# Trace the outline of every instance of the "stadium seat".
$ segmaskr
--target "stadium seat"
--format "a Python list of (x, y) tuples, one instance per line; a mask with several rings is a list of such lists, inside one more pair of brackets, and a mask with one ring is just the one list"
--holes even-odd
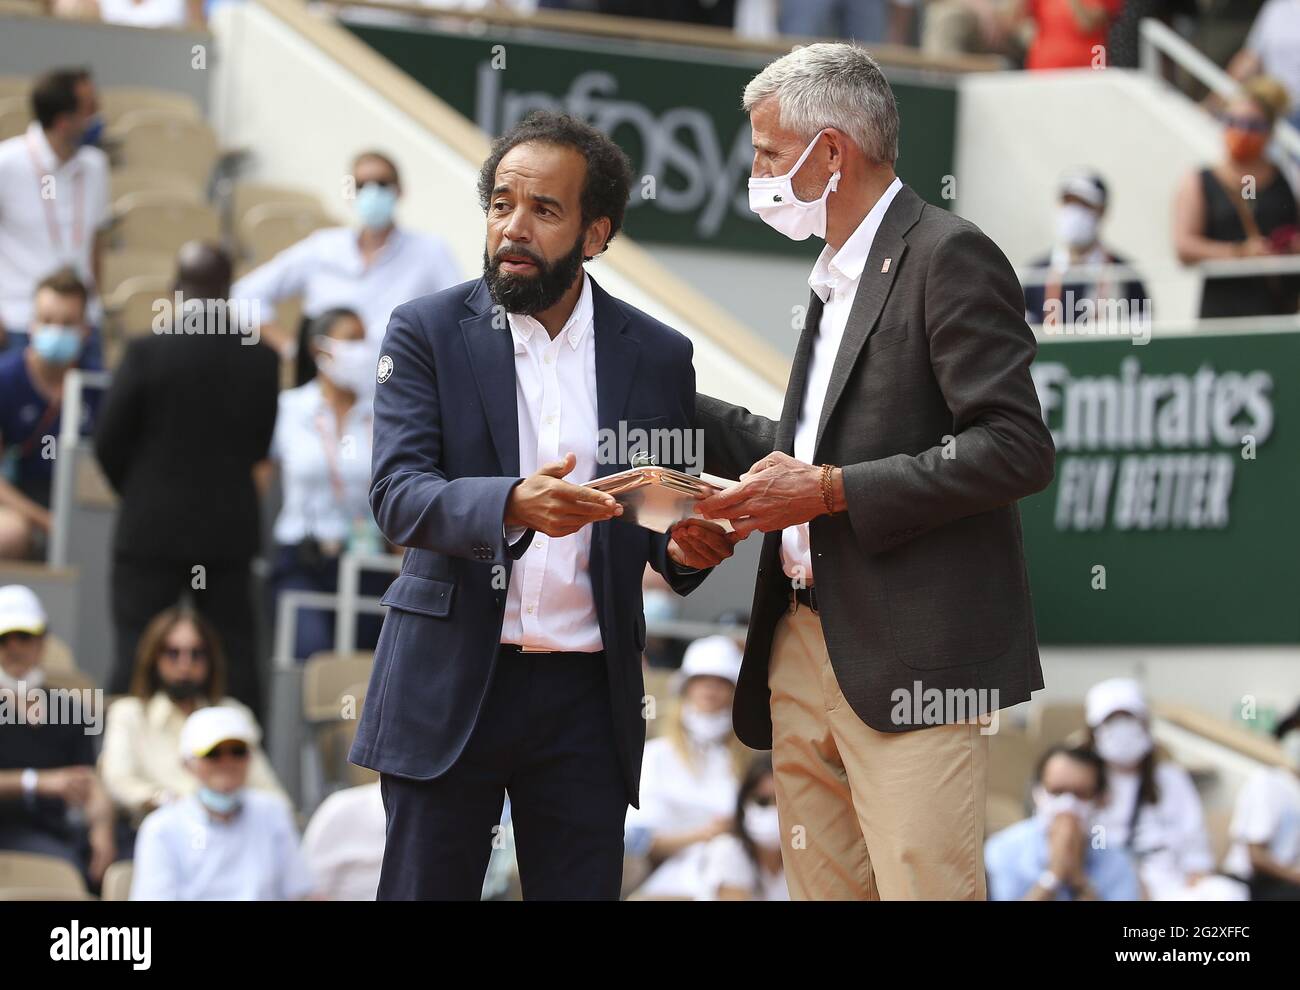
[(32, 84), (31, 77), (5, 75), (0, 77), (0, 100), (7, 99), (16, 99), (26, 105)]
[(0, 892), (0, 901), (16, 898), (9, 896), (12, 892), (28, 889), (61, 892), (68, 899), (78, 899), (74, 896), (85, 891), (85, 885), (80, 872), (68, 862), (57, 857), (32, 853), (5, 851), (0, 853)]
[(1033, 706), (1029, 715), (1029, 732), (1040, 751), (1053, 744), (1063, 742), (1072, 734), (1086, 727), (1085, 713), (1083, 703), (1069, 703), (1053, 702)]
[(48, 674), (75, 674), (80, 672), (77, 666), (70, 646), (63, 638), (53, 633), (47, 633), (41, 665)]
[(164, 112), (198, 122), (202, 119), (200, 109), (191, 96), (168, 90), (135, 86), (109, 86), (103, 88), (100, 95), (101, 111), (107, 124), (111, 127), (117, 124), (128, 114), (143, 110)]
[(128, 901), (133, 875), (133, 863), (129, 861), (120, 861), (111, 864), (105, 872), (101, 886), (101, 899), (105, 901)]
[(169, 279), (159, 276), (140, 275), (125, 279), (104, 303), (109, 326), (108, 343), (112, 343), (150, 332), (155, 314), (155, 306), (158, 300), (169, 298), (171, 293), (171, 283)]
[(131, 110), (109, 132), (107, 138), (115, 166), (122, 167), (164, 169), (185, 175), (202, 188), (206, 188), (219, 153), (215, 135), (205, 122), (180, 116), (169, 110)]
[(1042, 749), (1035, 740), (1021, 731), (1002, 726), (998, 731), (989, 735), (988, 770), (988, 792), (990, 801), (996, 796), (1009, 799), (1020, 805), (1023, 801), (1037, 760)]
[(188, 196), (199, 202), (203, 201), (204, 192), (200, 184), (186, 174), (165, 169), (138, 167), (124, 167), (112, 170), (110, 177), (110, 201), (115, 204), (124, 196), (138, 192), (165, 192)]
[(218, 241), (221, 232), (218, 214), (213, 207), (176, 194), (164, 192), (137, 192), (124, 197), (115, 205), (120, 209), (111, 233), (114, 249), (158, 251), (174, 255), (185, 242), (195, 240)]
[(105, 251), (102, 258), (101, 295), (107, 298), (112, 297), (128, 278), (147, 277), (158, 279), (171, 278), (175, 270), (175, 255), (163, 251), (147, 250)]
[(90, 901), (99, 900), (95, 896), (84, 890), (76, 891), (59, 888), (37, 887), (14, 887), (10, 888), (0, 887), (0, 902), (35, 901)]
[(6, 98), (0, 97), (0, 140), (4, 140), (24, 133), (31, 118), (31, 113), (25, 102), (16, 98)]
[(359, 652), (349, 655), (326, 652), (313, 655), (305, 661), (303, 669), (303, 715), (308, 722), (315, 723), (341, 721), (341, 699), (346, 695), (357, 697), (354, 692), (356, 686), (367, 684), (373, 661), (373, 652)]
[(254, 264), (261, 264), (316, 230), (337, 225), (317, 204), (261, 203), (250, 208), (236, 228), (239, 244), (244, 258)]
[(309, 208), (321, 213), (320, 200), (313, 194), (295, 188), (271, 184), (254, 182), (239, 182), (233, 186), (229, 199), (229, 215), (232, 221), (232, 229), (239, 231), (248, 212), (255, 207), (265, 204), (275, 204), (300, 208)]

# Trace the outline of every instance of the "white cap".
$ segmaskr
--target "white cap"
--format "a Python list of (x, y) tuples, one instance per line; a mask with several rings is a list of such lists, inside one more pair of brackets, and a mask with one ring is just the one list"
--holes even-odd
[(30, 588), (17, 584), (0, 587), (0, 635), (17, 631), (27, 632), (37, 635), (45, 633), (47, 624), (47, 615), (38, 598)]
[(1068, 195), (1076, 197), (1096, 209), (1101, 210), (1105, 208), (1107, 201), (1107, 191), (1104, 181), (1095, 173), (1078, 169), (1063, 176), (1059, 188), (1059, 195), (1063, 196)]
[(716, 676), (730, 681), (733, 685), (737, 683), (742, 659), (741, 649), (732, 637), (723, 635), (713, 635), (692, 642), (685, 653), (678, 677), (679, 690), (693, 676)]
[(219, 705), (199, 709), (187, 718), (182, 728), (180, 738), (180, 750), (183, 758), (195, 758), (205, 756), (221, 743), (228, 741), (241, 741), (253, 747), (259, 740), (259, 730), (242, 710), (224, 705)]
[(1086, 721), (1090, 727), (1096, 727), (1112, 714), (1119, 711), (1127, 712), (1144, 719), (1148, 717), (1148, 708), (1142, 688), (1136, 680), (1129, 678), (1113, 678), (1098, 683), (1089, 690), (1086, 697)]

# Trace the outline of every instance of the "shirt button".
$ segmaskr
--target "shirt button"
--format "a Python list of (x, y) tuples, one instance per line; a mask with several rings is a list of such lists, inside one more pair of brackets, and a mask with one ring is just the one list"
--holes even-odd
[(533, 606), (528, 606), (527, 610), (528, 614), (533, 614), (535, 610)]
[(534, 544), (534, 548), (540, 550), (542, 547), (542, 542), (539, 538)]
[(547, 354), (544, 359), (546, 364), (550, 364), (553, 363), (553, 355)]

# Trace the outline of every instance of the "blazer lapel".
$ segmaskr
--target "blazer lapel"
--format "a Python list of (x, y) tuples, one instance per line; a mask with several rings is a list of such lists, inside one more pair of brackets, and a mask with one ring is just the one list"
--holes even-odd
[[(875, 328), (898, 271), (906, 248), (903, 234), (916, 222), (924, 202), (905, 184), (895, 196), (883, 218), (862, 273), (832, 370), (817, 429), (814, 457), (819, 449), (826, 426), (844, 389), (867, 339)], [(890, 262), (886, 272), (885, 259)]]
[[(462, 320), (461, 327), (495, 452), (503, 475), (509, 477), (519, 475), (519, 446), (513, 336), (503, 310), (494, 307), (485, 283), (481, 278), (466, 303), (475, 313)], [(493, 324), (499, 312), (500, 318)]]
[[(591, 279), (597, 389), (597, 412), (598, 426), (603, 436), (618, 435), (618, 426), (632, 389), (639, 352), (639, 342), (629, 330), (627, 315), (603, 289)], [(597, 464), (596, 477), (604, 477), (623, 468), (615, 461)]]
[(782, 412), (777, 428), (775, 449), (793, 456), (793, 445), (806, 384), (808, 367), (813, 341), (817, 335), (824, 303), (816, 292), (810, 291), (810, 299), (801, 333), (793, 360)]

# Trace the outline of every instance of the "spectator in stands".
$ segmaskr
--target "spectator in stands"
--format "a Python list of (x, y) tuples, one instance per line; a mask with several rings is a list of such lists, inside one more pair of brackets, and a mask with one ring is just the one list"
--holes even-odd
[[(1025, 286), (1026, 318), (1030, 323), (1041, 324), (1059, 331), (1085, 321), (1096, 324), (1112, 316), (1122, 320), (1149, 319), (1149, 300), (1144, 286), (1139, 279), (1118, 280), (1110, 278), (1063, 280), (1068, 270), (1077, 266), (1128, 265), (1126, 259), (1102, 245), (1100, 226), (1107, 207), (1108, 193), (1103, 179), (1096, 173), (1081, 171), (1067, 175), (1060, 184), (1056, 223), (1056, 239), (1050, 251), (1031, 262), (1034, 267), (1042, 270), (1049, 280)], [(1094, 333), (1107, 328), (1094, 326), (1089, 328)]]
[[(1268, 159), (1267, 150), (1275, 121), (1285, 113), (1287, 100), (1281, 83), (1260, 75), (1246, 82), (1241, 93), (1227, 104), (1223, 117), (1226, 157), (1220, 163), (1188, 174), (1180, 183), (1174, 203), (1174, 246), (1180, 261), (1187, 265), (1208, 261), (1260, 258), (1300, 251), (1300, 214), (1294, 192), (1280, 170)], [(1258, 276), (1205, 278), (1200, 311), (1201, 318), (1294, 314), (1297, 310), (1298, 281), (1295, 276)]]
[[(308, 324), (308, 349), (320, 372), (311, 382), (281, 393), (270, 461), (279, 468), (283, 503), (274, 527), (276, 554), (273, 582), (276, 597), (290, 589), (330, 593), (337, 591), (340, 555), (346, 549), (377, 554), (385, 548), (369, 505), (373, 391), (376, 379), (377, 349), (365, 339), (360, 317), (352, 310), (342, 308), (326, 310)], [(297, 613), (295, 657), (302, 658), (334, 647), (334, 612), (303, 609)], [(357, 648), (372, 650), (378, 638), (380, 622), (376, 616), (364, 616), (358, 626)], [(364, 573), (361, 590), (368, 595), (382, 595), (392, 575)]]
[(782, 834), (775, 801), (775, 787), (770, 754), (761, 754), (752, 759), (740, 786), (731, 831), (713, 838), (706, 846), (702, 855), (700, 900), (742, 900), (789, 901), (789, 895), (782, 864)]
[(1098, 809), (1094, 822), (1102, 828), (1106, 845), (1127, 850), (1134, 856), (1147, 897), (1152, 900), (1245, 900), (1247, 891), (1242, 883), (1217, 875), (1199, 796), (1188, 772), (1172, 760), (1160, 758), (1150, 731), (1148, 707), (1139, 683), (1129, 678), (1113, 678), (1094, 685), (1086, 696), (1087, 745), (1106, 762), (1107, 798)]
[(1233, 844), (1225, 864), (1228, 871), (1249, 882), (1252, 900), (1300, 900), (1300, 706), (1277, 725), (1275, 734), (1282, 748), (1285, 765), (1265, 767), (1256, 771), (1239, 793), (1230, 829)]
[(1142, 896), (1137, 872), (1131, 858), (1121, 847), (1093, 842), (1093, 814), (1098, 803), (1105, 795), (1107, 785), (1104, 761), (1091, 750), (1055, 744), (1038, 761), (1033, 792), (1035, 815), (992, 835), (986, 843), (984, 856), (990, 900), (1138, 900)]
[(636, 17), (695, 24), (705, 24), (728, 28), (734, 24), (737, 0), (596, 0), (595, 6), (600, 13), (625, 17)]
[(1107, 66), (1106, 47), (1109, 28), (1121, 10), (1124, 0), (1018, 0), (1011, 16), (1014, 21), (1025, 19), (1033, 24), (1034, 34), (1026, 58), (1025, 67), (1030, 70), (1076, 68), (1103, 68)]
[(652, 871), (638, 892), (649, 897), (695, 897), (700, 893), (702, 853), (709, 840), (732, 830), (741, 769), (748, 763), (732, 730), (731, 707), (742, 654), (732, 638), (718, 635), (694, 641), (686, 652), (680, 672), (680, 706), (668, 714), (664, 734), (647, 742), (643, 758), (639, 809), (630, 809), (627, 821), (629, 853), (647, 856)]
[(903, 45), (910, 44), (916, 4), (915, 0), (783, 0), (779, 6), (778, 23), (780, 34), (829, 39), (853, 40), (863, 44), (886, 42)]
[[(73, 367), (94, 368), (98, 363), (84, 352), (90, 331), (86, 323), (87, 290), (71, 269), (63, 269), (42, 279), (35, 287), (31, 331), (25, 346), (0, 353), (0, 560), (41, 556), (50, 525), (51, 488), (56, 438), (59, 433), (65, 376)], [(97, 391), (88, 390), (83, 394), (82, 429), (88, 428), (99, 404)]]
[[(129, 695), (113, 702), (108, 709), (99, 769), (112, 801), (136, 824), (152, 810), (198, 789), (197, 780), (185, 769), (180, 754), (180, 735), (187, 717), (200, 709), (219, 704), (237, 710), (254, 725), (253, 715), (240, 702), (225, 695), (225, 664), (218, 638), (210, 624), (190, 607), (175, 607), (164, 610), (149, 623), (141, 638)], [(254, 745), (250, 756), (248, 786), (287, 799), (264, 753)]]
[(380, 785), (376, 782), (337, 791), (326, 798), (313, 815), (304, 833), (302, 844), (302, 853), (310, 872), (318, 884), (317, 891), (325, 900), (372, 901), (376, 899), (385, 843), (386, 820)]
[(243, 710), (224, 706), (213, 706), (197, 710), (185, 720), (180, 739), (182, 759), (199, 784), (196, 793), (168, 803), (146, 817), (138, 834), (130, 899), (135, 900), (294, 900), (311, 896), (315, 885), (299, 849), (299, 839), (289, 806), (279, 797), (247, 787), (250, 758), (259, 733)]
[(964, 54), (991, 54), (1008, 56), (1018, 64), (1023, 59), (1024, 45), (1021, 35), (1020, 0), (927, 0), (921, 38), (921, 49), (929, 56), (946, 56)]
[(97, 325), (101, 315), (96, 293), (103, 240), (102, 231), (110, 218), (109, 162), (105, 152), (89, 143), (96, 139), (98, 100), (93, 80), (87, 69), (62, 69), (48, 73), (35, 82), (31, 97), (34, 120), (25, 132), (0, 143), (0, 349), (6, 332), (21, 332), (32, 322), (34, 295), (39, 282), (55, 271), (69, 266), (90, 292), (89, 319)]
[[(231, 260), (221, 249), (193, 241), (180, 248), (176, 284), (185, 309), (166, 330), (130, 341), (104, 403), (96, 437), (96, 453), (108, 479), (121, 498), (113, 546), (112, 608), (116, 634), (115, 661), (108, 689), (125, 694), (143, 628), (161, 611), (188, 595), (215, 628), (226, 651), (229, 692), (260, 715), (260, 696), (255, 659), (255, 627), (250, 565), (259, 548), (260, 518), (252, 467), (268, 456), (276, 416), (279, 366), (274, 352), (237, 331), (225, 303), (230, 291)], [(181, 326), (196, 324), (203, 332), (182, 331)]]
[[(62, 858), (86, 873), (91, 885), (96, 887), (115, 855), (112, 804), (94, 772), (93, 723), (84, 718), (87, 708), (50, 704), (51, 692), (68, 687), (43, 667), (48, 618), (37, 596), (25, 585), (0, 586), (0, 841), (0, 850), (35, 853)], [(72, 711), (83, 712), (81, 723), (54, 716)]]
[[(263, 336), (285, 354), (297, 352), (299, 364), (297, 383), (304, 384), (315, 372), (304, 336), (308, 322), (331, 308), (349, 307), (361, 315), (367, 338), (377, 347), (382, 340), (392, 309), (403, 302), (449, 287), (462, 279), (460, 269), (443, 239), (397, 226), (394, 215), (402, 189), (397, 166), (385, 155), (374, 150), (359, 154), (352, 165), (352, 177), (356, 192), (354, 206), (360, 229), (341, 227), (318, 230), (241, 278), (234, 287), (235, 297), (245, 303), (255, 300), (266, 317), (262, 327)], [(277, 303), (292, 296), (302, 296), (303, 323), (298, 327), (278, 327), (271, 318)]]
[(1291, 123), (1300, 128), (1300, 4), (1293, 0), (1265, 0), (1241, 49), (1228, 64), (1228, 73), (1242, 82), (1263, 74), (1279, 81), (1286, 91), (1291, 109)]

